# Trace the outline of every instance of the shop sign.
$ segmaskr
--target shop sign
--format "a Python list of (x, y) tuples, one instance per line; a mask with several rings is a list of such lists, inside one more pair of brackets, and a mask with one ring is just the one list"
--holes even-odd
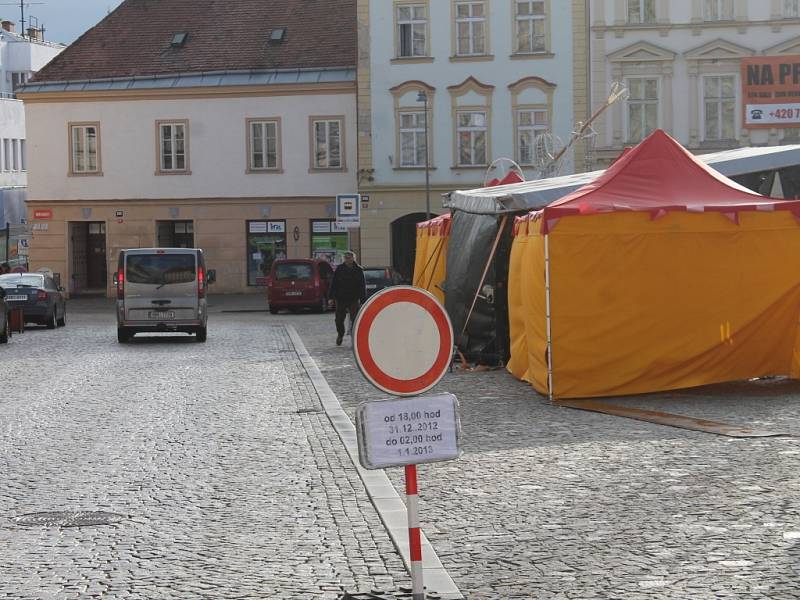
[(328, 221), (315, 221), (312, 225), (312, 229), (313, 233), (330, 233), (331, 229), (331, 223)]
[(48, 220), (52, 218), (52, 209), (35, 209), (33, 212), (33, 218), (39, 220)]
[(249, 224), (249, 233), (267, 233), (267, 222), (261, 221), (251, 221)]
[(285, 223), (282, 221), (268, 221), (268, 233), (285, 233)]
[(741, 62), (742, 93), (744, 114), (743, 124), (745, 128), (776, 127), (800, 127), (800, 56), (765, 56), (745, 58)]
[(331, 232), (334, 233), (347, 233), (348, 231), (348, 227), (341, 223), (336, 222), (332, 222), (334, 223), (331, 223)]

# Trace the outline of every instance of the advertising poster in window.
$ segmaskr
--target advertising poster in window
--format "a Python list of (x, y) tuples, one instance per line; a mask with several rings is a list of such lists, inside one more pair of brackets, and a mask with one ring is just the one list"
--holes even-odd
[(743, 123), (745, 128), (793, 128), (800, 127), (800, 56), (762, 56), (742, 59), (741, 63), (742, 93), (744, 116)]
[(266, 286), (267, 279), (273, 262), (278, 259), (283, 259), (287, 257), (286, 227), (284, 221), (247, 221), (247, 269), (249, 286)]
[(335, 266), (343, 262), (343, 253), (349, 249), (349, 237), (346, 228), (332, 220), (312, 220), (311, 225), (311, 254), (312, 258), (319, 258), (328, 261), (331, 265)]

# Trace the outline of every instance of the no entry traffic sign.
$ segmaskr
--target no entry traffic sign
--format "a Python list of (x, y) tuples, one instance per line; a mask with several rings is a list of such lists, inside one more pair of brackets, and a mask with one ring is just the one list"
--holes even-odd
[(433, 387), (445, 374), (450, 364), (453, 348), (453, 330), (447, 313), (434, 296), (425, 290), (409, 286), (395, 286), (384, 290), (371, 297), (360, 310), (354, 326), (353, 335), (354, 339), (353, 348), (357, 364), (363, 375), (374, 385), (385, 392), (402, 396), (417, 395)]

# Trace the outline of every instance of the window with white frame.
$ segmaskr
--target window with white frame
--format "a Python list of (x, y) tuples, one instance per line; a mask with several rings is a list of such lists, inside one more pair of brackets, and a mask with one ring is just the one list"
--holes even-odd
[(26, 171), (27, 169), (26, 145), (26, 140), (21, 138), (20, 143), (20, 171)]
[(12, 155), (12, 171), (20, 171), (19, 150), (19, 139), (11, 139)]
[(545, 52), (547, 48), (547, 23), (546, 0), (515, 0), (516, 43), (515, 48), (517, 53), (536, 53)]
[(342, 121), (339, 119), (312, 119), (312, 134), (314, 143), (313, 164), (313, 169), (341, 169), (343, 165), (342, 154)]
[(654, 23), (656, 20), (656, 15), (655, 0), (628, 0), (627, 7), (627, 22), (633, 24)]
[(456, 129), (458, 166), (477, 166), (487, 164), (487, 148), (488, 126), (487, 113), (483, 111), (470, 111), (466, 110), (456, 112), (457, 125)]
[(531, 109), (523, 108), (517, 110), (517, 130), (516, 134), (517, 142), (517, 158), (520, 165), (533, 165), (535, 158), (535, 147), (537, 138), (548, 131), (550, 127), (548, 110), (544, 109)]
[(158, 122), (159, 142), (159, 170), (162, 172), (184, 172), (188, 170), (187, 149), (187, 122)]
[(11, 141), (8, 137), (3, 140), (3, 161), (2, 165), (4, 171), (11, 171)]
[(736, 138), (736, 77), (732, 75), (716, 76), (703, 76), (704, 128), (704, 140), (732, 140)]
[(659, 109), (658, 103), (659, 80), (655, 78), (633, 78), (627, 80), (628, 95), (627, 106), (628, 142), (639, 142), (658, 127)]
[(397, 16), (397, 43), (396, 56), (402, 58), (427, 56), (427, 12), (425, 4), (401, 4), (396, 6)]
[(783, 18), (800, 18), (800, 0), (783, 0)]
[(424, 167), (426, 164), (426, 153), (427, 151), (425, 133), (426, 126), (425, 122), (426, 116), (423, 110), (418, 111), (404, 111), (399, 113), (400, 162), (400, 167)]
[(70, 125), (71, 157), (70, 172), (74, 174), (82, 174), (97, 173), (99, 170), (99, 160), (98, 145), (99, 129), (97, 125), (93, 124), (86, 124), (82, 125)]
[(709, 21), (734, 20), (734, 0), (704, 0), (704, 20)]
[(15, 94), (18, 88), (25, 84), (28, 80), (29, 76), (29, 72), (11, 72), (12, 94)]
[(250, 120), (249, 125), (249, 168), (254, 171), (279, 169), (279, 129), (277, 120)]
[(456, 56), (485, 55), (487, 51), (486, 38), (486, 26), (485, 1), (460, 1), (455, 3), (456, 21)]

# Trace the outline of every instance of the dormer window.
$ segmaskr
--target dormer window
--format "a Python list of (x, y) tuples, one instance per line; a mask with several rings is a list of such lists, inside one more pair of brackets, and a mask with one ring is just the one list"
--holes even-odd
[(178, 32), (173, 35), (170, 43), (171, 47), (176, 48), (183, 47), (185, 44), (188, 37), (188, 32)]

